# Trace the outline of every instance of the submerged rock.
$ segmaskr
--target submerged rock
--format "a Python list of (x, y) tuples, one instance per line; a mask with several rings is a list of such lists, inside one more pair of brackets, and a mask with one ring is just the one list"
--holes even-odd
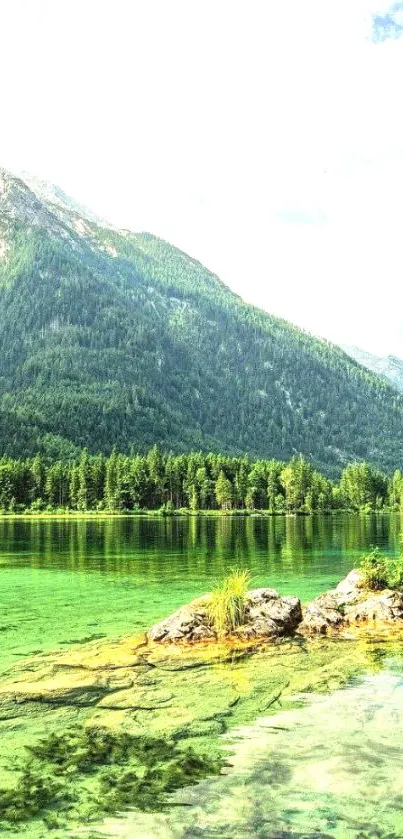
[[(345, 683), (348, 678), (373, 665), (371, 646), (316, 635), (308, 643), (292, 638), (281, 643), (230, 645), (226, 640), (212, 644), (146, 644), (143, 635), (112, 641), (98, 641), (19, 662), (0, 684), (0, 708), (2, 744), (0, 770), (14, 799), (17, 794), (26, 823), (18, 824), (18, 836), (33, 839), (49, 835), (49, 820), (57, 810), (58, 835), (79, 835), (88, 820), (104, 818), (106, 805), (110, 814), (134, 808), (138, 820), (139, 794), (152, 810), (167, 806), (161, 800), (167, 779), (181, 777), (182, 758), (192, 761), (190, 773), (197, 772), (201, 764), (195, 756), (216, 760), (222, 757), (221, 744), (227, 754), (229, 740), (222, 741), (219, 735), (252, 721), (263, 714), (266, 719), (280, 704), (287, 709), (302, 692), (327, 692)], [(36, 775), (22, 775), (24, 786), (15, 791), (20, 769), (27, 764), (27, 745)], [(57, 782), (60, 796), (66, 792), (70, 798), (52, 800), (46, 812), (48, 782)], [(83, 698), (93, 685), (94, 696), (100, 686), (109, 693), (87, 707)], [(41, 810), (32, 817), (32, 795), (38, 796)], [(100, 824), (94, 827), (94, 836), (105, 832)], [(272, 730), (274, 739), (281, 735), (275, 724)], [(187, 773), (185, 797), (189, 796), (189, 777)], [(130, 835), (137, 836), (137, 822)], [(169, 758), (168, 776), (164, 752)], [(279, 598), (270, 596), (273, 606)], [(155, 836), (153, 829), (143, 835)], [(39, 819), (46, 816), (46, 827)], [(150, 760), (144, 767), (143, 757)]]
[(388, 624), (401, 622), (403, 627), (403, 592), (387, 589), (376, 591), (366, 588), (363, 576), (359, 570), (354, 569), (340, 582), (336, 588), (318, 597), (307, 606), (304, 613), (304, 618), (299, 628), (301, 632), (325, 634), (329, 631), (365, 622), (370, 622), (380, 624)]
[[(247, 640), (257, 638), (274, 638), (286, 635), (292, 635), (302, 619), (301, 602), (296, 596), (281, 597), (278, 592), (270, 588), (261, 588), (248, 592), (246, 597), (245, 606), (245, 622), (231, 633), (231, 637)], [(184, 606), (167, 618), (152, 627), (148, 634), (148, 639), (155, 642), (174, 643), (183, 641), (191, 642), (217, 640), (217, 634), (212, 623), (208, 609), (209, 596), (205, 595)]]

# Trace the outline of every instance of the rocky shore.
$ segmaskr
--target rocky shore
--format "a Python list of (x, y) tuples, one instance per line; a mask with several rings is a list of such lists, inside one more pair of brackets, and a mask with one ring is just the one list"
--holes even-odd
[[(236, 638), (244, 640), (274, 638), (293, 635), (296, 628), (302, 619), (301, 601), (295, 596), (281, 597), (276, 590), (269, 588), (260, 588), (248, 592), (245, 601), (245, 619), (244, 624), (235, 628), (231, 633), (231, 638)], [(218, 636), (209, 616), (208, 604), (209, 596), (205, 595), (178, 610), (170, 616), (152, 627), (148, 634), (148, 639), (153, 642), (174, 643), (185, 641), (189, 642), (218, 640)]]
[(393, 626), (403, 628), (403, 592), (391, 589), (372, 590), (366, 587), (363, 575), (359, 570), (354, 569), (333, 589), (317, 597), (305, 608), (302, 621), (298, 628), (298, 632), (325, 634), (329, 632), (339, 631), (346, 627), (363, 626), (385, 628)]
[[(354, 569), (333, 589), (317, 597), (302, 610), (300, 599), (293, 596), (282, 597), (272, 588), (261, 588), (248, 592), (245, 602), (245, 616), (244, 623), (232, 630), (227, 637), (232, 639), (253, 640), (270, 640), (299, 633), (306, 635), (331, 633), (356, 626), (387, 627), (392, 625), (403, 628), (403, 592), (390, 589), (375, 591), (366, 587), (363, 575), (359, 570)], [(218, 641), (218, 636), (210, 618), (208, 609), (209, 595), (204, 595), (181, 608), (171, 615), (151, 628), (147, 636), (149, 641), (168, 644), (193, 643), (200, 641)]]
[(50, 654), (38, 655), (15, 666), (0, 684), (0, 705), (3, 719), (18, 717), (20, 703), (39, 703), (42, 714), (44, 707), (96, 708), (101, 713), (135, 711), (139, 720), (151, 710), (165, 725), (165, 708), (170, 707), (171, 697), (162, 674), (200, 672), (217, 667), (225, 669), (226, 663), (246, 660), (254, 649), (265, 649), (274, 661), (275, 655), (291, 658), (315, 647), (315, 655), (320, 648), (327, 649), (325, 635), (333, 643), (346, 637), (400, 639), (403, 631), (403, 592), (394, 589), (371, 590), (366, 587), (361, 572), (354, 569), (333, 589), (319, 596), (303, 608), (298, 597), (281, 595), (272, 588), (260, 588), (247, 592), (243, 623), (226, 636), (215, 632), (208, 611), (208, 595), (198, 598), (155, 625), (145, 634), (114, 641), (94, 641)]
[[(54, 794), (62, 801), (61, 815), (53, 826), (74, 825), (133, 807), (146, 810), (168, 792), (192, 781), (189, 765), (196, 780), (221, 769), (220, 735), (259, 717), (292, 707), (300, 695), (334, 691), (354, 675), (378, 667), (380, 645), (392, 649), (396, 639), (400, 651), (403, 626), (403, 595), (395, 590), (372, 591), (366, 588), (361, 573), (354, 570), (334, 589), (316, 598), (303, 609), (298, 597), (281, 597), (274, 589), (256, 589), (245, 595), (244, 624), (225, 637), (215, 632), (208, 608), (208, 595), (193, 601), (150, 629), (147, 634), (114, 642), (98, 640), (20, 662), (0, 684), (0, 715), (3, 752), (0, 756), (0, 770), (12, 790), (0, 793), (0, 827), (15, 818), (26, 820), (26, 837), (38, 839), (54, 817)], [(37, 814), (31, 818), (25, 802), (33, 783), (42, 784), (46, 778), (45, 798), (38, 785)], [(14, 761), (10, 769), (9, 754), (20, 754), (21, 777), (15, 786)], [(25, 771), (27, 747), (31, 756), (30, 768)], [(153, 774), (155, 760), (159, 771)]]
[[(142, 728), (144, 718), (152, 711), (154, 726), (159, 718), (163, 729), (166, 724), (166, 709), (170, 708), (170, 728), (173, 720), (171, 674), (176, 673), (174, 691), (189, 671), (193, 672), (192, 682), (196, 684), (199, 675), (213, 693), (212, 673), (218, 668), (223, 673), (227, 664), (246, 661), (255, 648), (266, 650), (271, 660), (270, 671), (280, 655), (283, 669), (285, 660), (298, 659), (300, 667), (308, 662), (304, 646), (310, 635), (316, 658), (321, 649), (325, 653), (331, 650), (323, 636), (328, 634), (331, 645), (344, 637), (343, 630), (358, 628), (362, 630), (356, 637), (399, 637), (403, 627), (403, 593), (393, 590), (371, 591), (365, 588), (361, 572), (354, 570), (335, 588), (319, 596), (303, 609), (298, 597), (282, 597), (272, 588), (253, 589), (246, 596), (245, 623), (227, 636), (217, 636), (212, 626), (207, 607), (208, 595), (193, 601), (151, 628), (147, 634), (114, 642), (98, 641), (51, 655), (36, 656), (14, 668), (0, 686), (0, 706), (3, 719), (19, 717), (19, 706), (30, 702), (41, 714), (45, 708), (69, 707), (95, 710), (104, 717), (133, 711)], [(181, 723), (193, 717), (192, 698), (186, 714), (182, 702), (179, 717)], [(221, 692), (223, 687), (219, 680), (215, 686)], [(186, 693), (182, 685), (182, 701)]]

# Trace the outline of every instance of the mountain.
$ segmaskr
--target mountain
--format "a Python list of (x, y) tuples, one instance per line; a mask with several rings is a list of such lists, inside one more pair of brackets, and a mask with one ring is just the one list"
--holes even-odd
[(49, 204), (53, 205), (53, 211), (57, 206), (79, 215), (85, 219), (93, 222), (99, 226), (106, 227), (112, 226), (106, 220), (96, 215), (93, 211), (74, 200), (69, 196), (59, 187), (47, 181), (42, 180), (28, 172), (23, 171), (20, 176), (21, 180), (25, 183), (38, 198)]
[(120, 231), (96, 222), (93, 216), (63, 194), (31, 180), (30, 185), (0, 169), (0, 451), (15, 456), (28, 456), (39, 450), (52, 457), (74, 457), (83, 446), (94, 452), (144, 450), (155, 442), (165, 449), (176, 451), (199, 449), (287, 459), (300, 450), (331, 475), (350, 460), (363, 458), (389, 471), (403, 460), (403, 399), (386, 382), (364, 369), (340, 349), (243, 302), (214, 275), (193, 258), (150, 234)]
[(342, 346), (345, 352), (353, 358), (360, 364), (373, 372), (386, 378), (398, 391), (403, 392), (403, 360), (395, 356), (391, 355), (384, 357), (380, 357), (369, 353), (355, 346), (346, 346)]

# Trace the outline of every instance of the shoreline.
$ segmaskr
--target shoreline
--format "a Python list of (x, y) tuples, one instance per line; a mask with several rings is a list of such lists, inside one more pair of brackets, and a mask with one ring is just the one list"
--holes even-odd
[(303, 511), (283, 512), (274, 512), (266, 510), (255, 510), (251, 511), (243, 510), (230, 511), (212, 510), (177, 510), (170, 512), (155, 510), (127, 511), (97, 511), (93, 510), (81, 511), (72, 510), (68, 511), (60, 511), (54, 510), (38, 512), (29, 510), (18, 512), (0, 512), (0, 520), (48, 520), (52, 519), (69, 520), (132, 519), (159, 519), (214, 518), (227, 519), (248, 518), (271, 519), (277, 518), (284, 519), (327, 517), (332, 518), (341, 515), (347, 515), (352, 517), (361, 516), (366, 517), (373, 516), (394, 515), (403, 516), (403, 511), (385, 509), (379, 510), (362, 510), (340, 509), (307, 512)]

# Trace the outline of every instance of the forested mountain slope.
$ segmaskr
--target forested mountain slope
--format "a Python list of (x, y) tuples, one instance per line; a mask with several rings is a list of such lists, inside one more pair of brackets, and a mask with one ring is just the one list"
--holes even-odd
[(355, 346), (343, 346), (344, 351), (353, 358), (360, 364), (373, 372), (385, 377), (390, 383), (390, 384), (400, 392), (403, 392), (403, 359), (390, 355), (386, 357), (377, 356), (367, 352)]
[(349, 358), (343, 351), (243, 302), (197, 261), (150, 234), (136, 234), (102, 226), (71, 208), (77, 206), (58, 193), (56, 204), (49, 201), (49, 192), (34, 184), (37, 195), (22, 181), (0, 169), (0, 450), (14, 456), (28, 456), (39, 450), (54, 457), (71, 457), (83, 446), (94, 452), (143, 450), (155, 443), (170, 451), (201, 449), (286, 459), (301, 451), (329, 473), (338, 471), (346, 461), (363, 458), (387, 470), (399, 465), (403, 458), (403, 399), (392, 388)]

